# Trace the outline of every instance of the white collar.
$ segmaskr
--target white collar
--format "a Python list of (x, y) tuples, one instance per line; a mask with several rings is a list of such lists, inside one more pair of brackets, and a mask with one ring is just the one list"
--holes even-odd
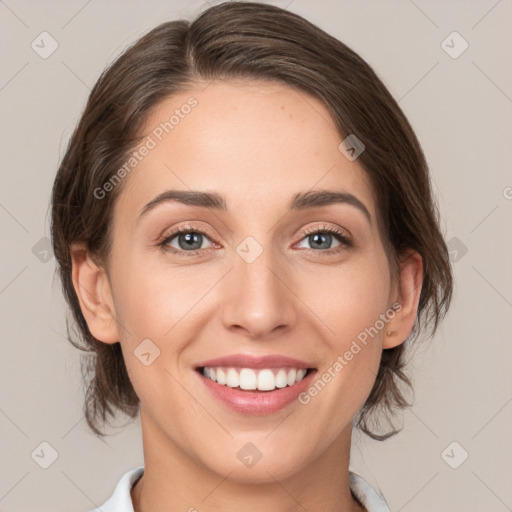
[[(143, 474), (144, 467), (140, 466), (125, 473), (119, 481), (112, 495), (104, 504), (89, 512), (134, 512), (130, 491), (133, 486)], [(367, 512), (390, 512), (390, 509), (381, 493), (376, 491), (363, 477), (349, 470), (350, 488), (367, 510)]]

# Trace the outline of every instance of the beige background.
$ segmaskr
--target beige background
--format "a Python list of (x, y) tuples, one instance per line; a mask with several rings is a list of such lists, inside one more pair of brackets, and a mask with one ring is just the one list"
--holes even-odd
[[(452, 310), (433, 342), (420, 344), (412, 366), (416, 390), (414, 407), (403, 415), (404, 432), (383, 444), (355, 435), (352, 467), (381, 488), (393, 511), (413, 512), (503, 512), (512, 509), (512, 385), (510, 376), (512, 319), (512, 175), (511, 171), (512, 123), (512, 2), (508, 0), (453, 1), (274, 0), (274, 4), (301, 14), (350, 46), (371, 64), (397, 99), (414, 127), (428, 158), (443, 217), (445, 236), (454, 250), (455, 292)], [(0, 510), (17, 512), (89, 510), (109, 497), (122, 474), (143, 463), (139, 420), (101, 442), (88, 432), (83, 416), (78, 352), (63, 338), (65, 309), (58, 280), (54, 278), (55, 258), (45, 252), (45, 237), (49, 237), (49, 196), (56, 168), (92, 85), (106, 65), (137, 37), (165, 20), (192, 17), (208, 5), (204, 2), (148, 0), (141, 2), (83, 0), (43, 2), (0, 0), (0, 38), (3, 51), (0, 82), (1, 158), (0, 219), (3, 238), (0, 275), (1, 333), (0, 462)], [(48, 31), (60, 46), (48, 59), (42, 59), (30, 46), (42, 31)], [(455, 60), (446, 53), (440, 43), (455, 30), (470, 44), (467, 50)], [(45, 470), (37, 463), (42, 441), (46, 460), (53, 449), (59, 457)], [(461, 462), (464, 449), (470, 457), (456, 469), (449, 466)]]

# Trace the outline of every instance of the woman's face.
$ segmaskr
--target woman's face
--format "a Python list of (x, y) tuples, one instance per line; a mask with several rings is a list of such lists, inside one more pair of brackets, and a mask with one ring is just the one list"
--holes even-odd
[[(115, 325), (132, 383), (140, 399), (143, 431), (163, 451), (179, 453), (200, 467), (239, 481), (280, 480), (313, 463), (334, 448), (347, 449), (353, 418), (367, 398), (375, 380), (388, 323), (383, 321), (397, 297), (378, 227), (376, 205), (371, 188), (357, 159), (351, 162), (338, 148), (342, 141), (324, 104), (289, 87), (266, 82), (228, 82), (199, 87), (164, 101), (154, 109), (145, 127), (147, 150), (127, 176), (114, 211), (113, 246), (108, 265)], [(217, 380), (228, 379), (223, 385), (206, 378), (198, 371), (206, 362), (238, 355), (239, 360), (211, 362)], [(340, 201), (304, 200), (320, 190), (343, 194)], [(172, 190), (189, 194), (189, 205), (176, 199), (151, 202)], [(222, 197), (223, 209), (214, 201), (192, 199), (192, 191)], [(293, 384), (297, 378), (292, 369), (311, 368), (303, 381)], [(252, 387), (259, 382), (261, 388), (285, 385), (272, 390), (242, 390), (237, 386)], [(164, 125), (174, 113), (173, 125)], [(278, 359), (257, 360), (268, 355)]]

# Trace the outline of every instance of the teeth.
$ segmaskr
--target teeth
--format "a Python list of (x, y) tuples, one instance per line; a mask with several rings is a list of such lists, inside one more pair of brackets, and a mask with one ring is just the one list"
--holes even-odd
[(218, 368), (216, 372), (215, 369), (212, 368), (209, 373), (209, 375), (204, 375), (210, 378), (215, 381), (215, 377), (218, 383), (218, 384), (225, 385), (226, 383), (226, 375), (222, 368)]
[[(264, 369), (259, 372), (257, 380), (257, 390), (272, 390), (276, 388), (275, 383), (275, 377), (270, 369)], [(243, 369), (240, 375), (242, 376)], [(240, 380), (242, 384), (242, 379), (240, 379)]]
[[(242, 369), (239, 374), (238, 379), (239, 385), (241, 389), (249, 390), (253, 390), (260, 386), (260, 377), (257, 378), (256, 374), (253, 370), (249, 369)], [(232, 371), (236, 373), (235, 369)]]
[(251, 390), (270, 391), (279, 388), (283, 388), (299, 382), (304, 378), (307, 371), (306, 369), (285, 368), (267, 369), (256, 370), (248, 368), (237, 369), (233, 368), (215, 368), (205, 367), (203, 370), (203, 375), (210, 380), (215, 381), (219, 384), (234, 388), (239, 387), (244, 390)]
[(239, 376), (235, 369), (233, 368), (229, 368), (227, 372), (226, 381), (226, 385), (229, 387), (238, 387), (239, 385)]
[(277, 388), (282, 388), (287, 386), (288, 382), (287, 374), (285, 370), (284, 369), (280, 369), (277, 373), (275, 379), (275, 383)]

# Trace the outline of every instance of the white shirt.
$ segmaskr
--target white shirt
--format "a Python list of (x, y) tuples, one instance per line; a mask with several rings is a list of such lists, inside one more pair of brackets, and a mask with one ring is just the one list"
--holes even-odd
[[(102, 506), (88, 512), (134, 512), (133, 505), (130, 493), (131, 489), (142, 475), (144, 471), (144, 467), (139, 467), (129, 471), (122, 476), (110, 498)], [(349, 477), (351, 490), (369, 512), (390, 512), (390, 509), (381, 493), (377, 492), (368, 482), (359, 475), (349, 470)]]

